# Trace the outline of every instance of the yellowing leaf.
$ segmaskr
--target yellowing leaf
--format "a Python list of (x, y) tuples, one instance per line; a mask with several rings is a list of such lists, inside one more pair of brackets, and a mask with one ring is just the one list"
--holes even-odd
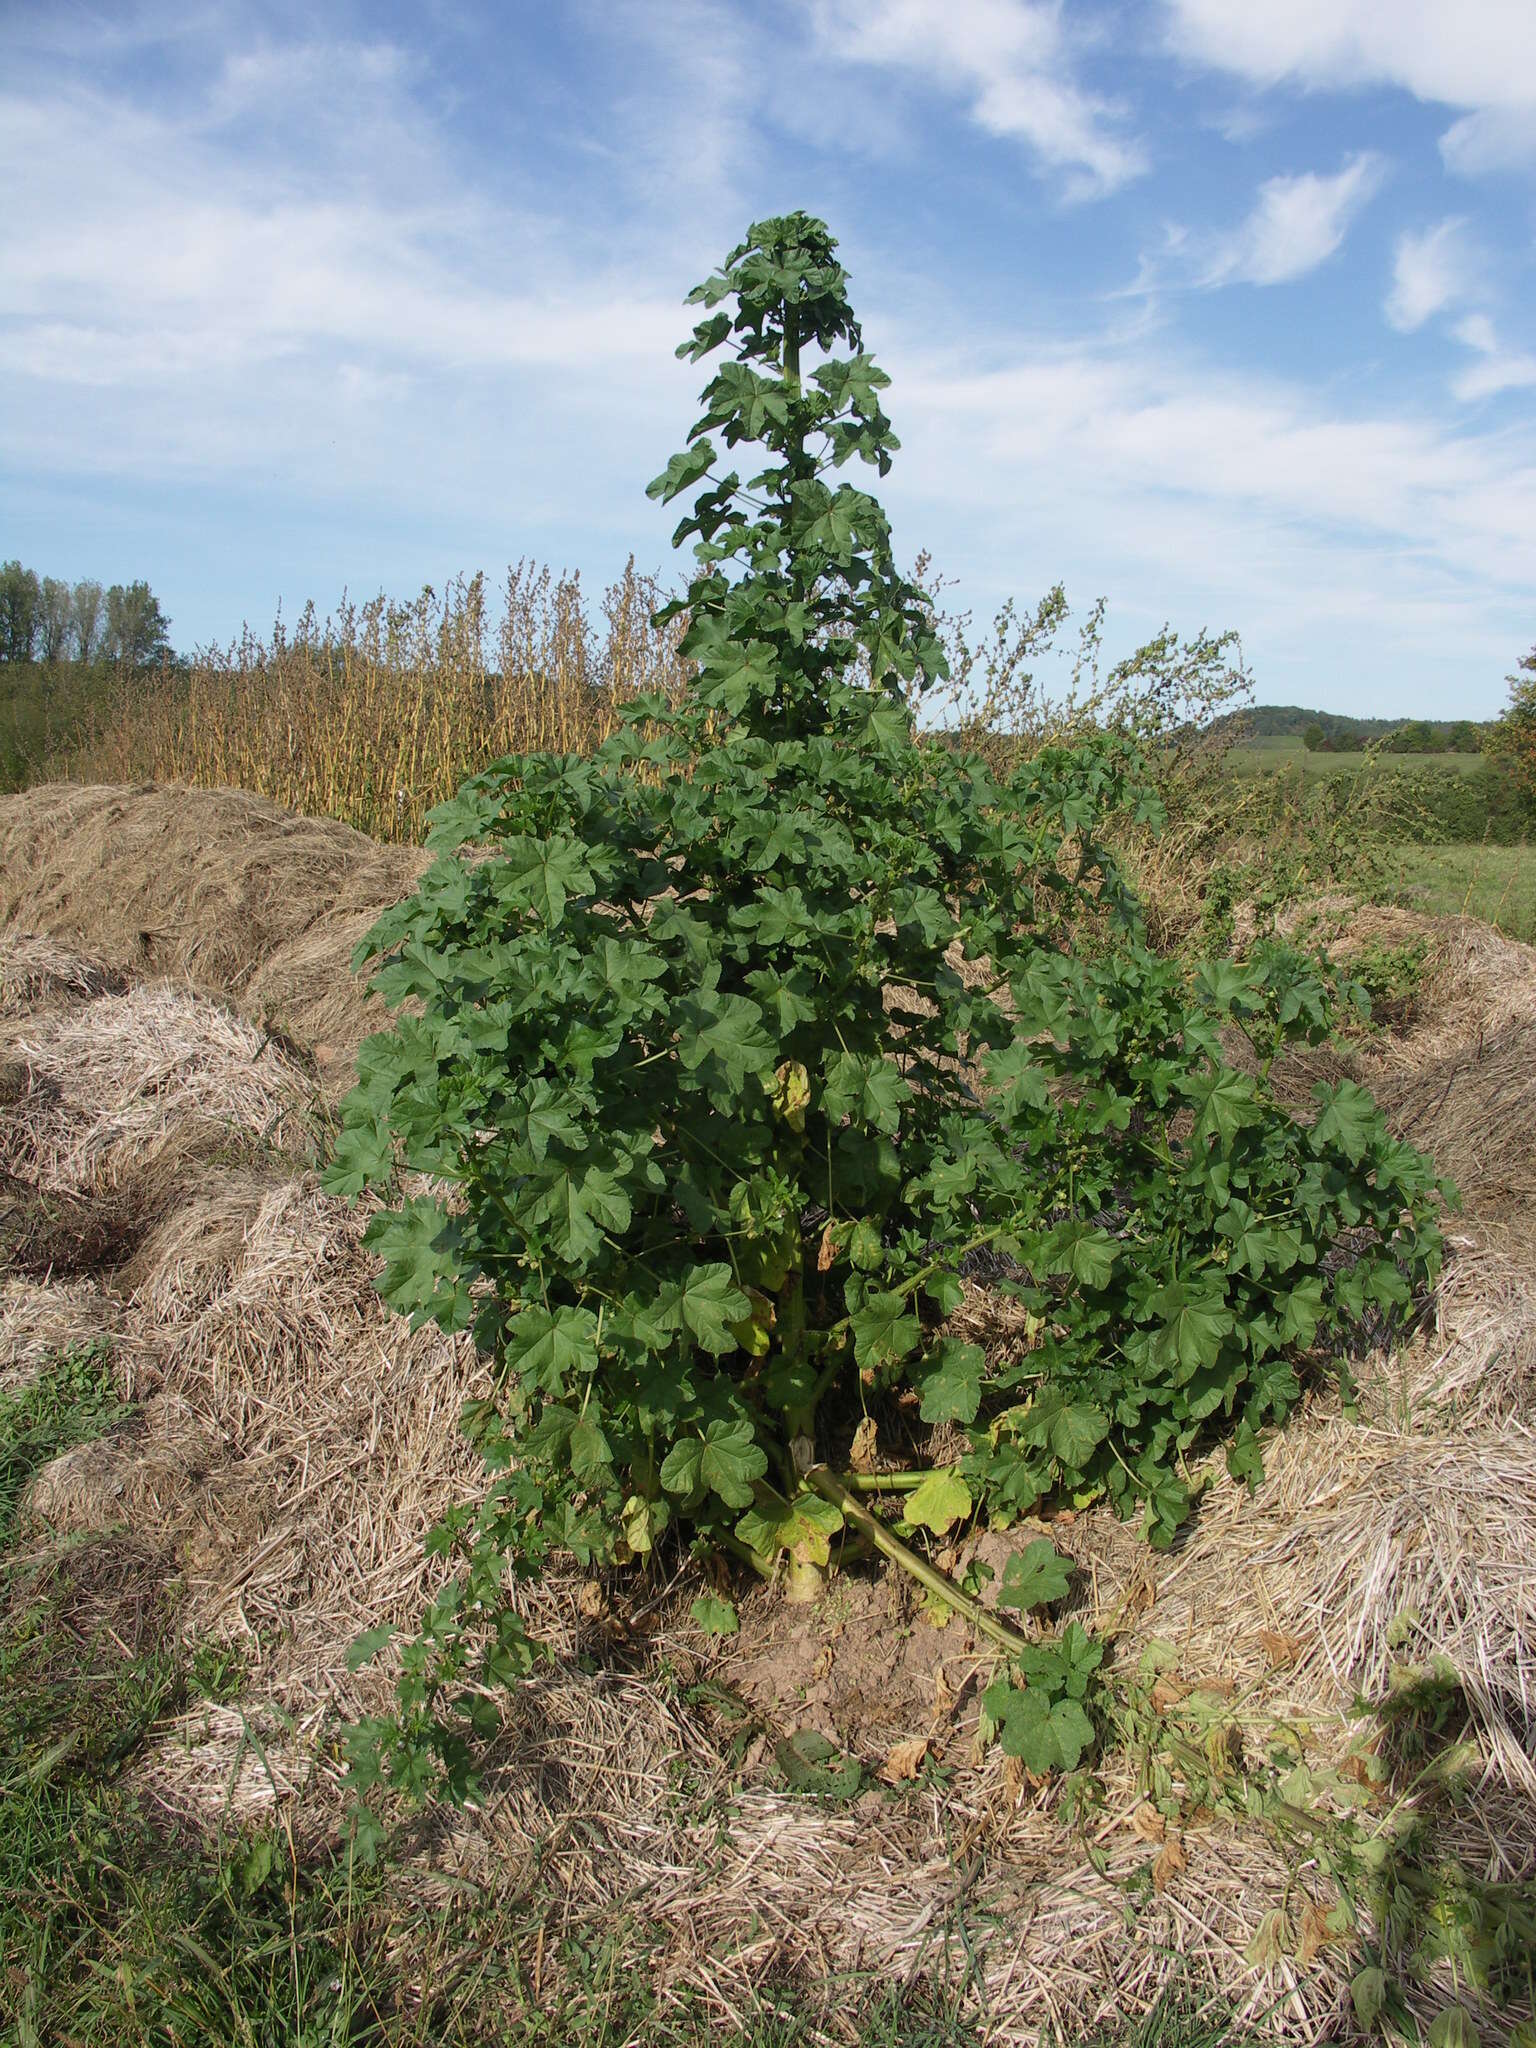
[(972, 1497), (966, 1485), (958, 1476), (947, 1470), (939, 1470), (931, 1473), (907, 1499), (902, 1518), (912, 1526), (927, 1528), (937, 1535), (942, 1535), (958, 1522), (970, 1515), (973, 1505)]
[(1289, 1954), (1292, 1946), (1290, 1929), (1284, 1910), (1274, 1907), (1264, 1914), (1245, 1952), (1245, 1960), (1254, 1967), (1264, 1969), (1273, 1967)]
[(805, 1115), (811, 1093), (809, 1077), (805, 1066), (797, 1061), (786, 1061), (776, 1069), (773, 1108), (791, 1130), (798, 1133), (804, 1130)]

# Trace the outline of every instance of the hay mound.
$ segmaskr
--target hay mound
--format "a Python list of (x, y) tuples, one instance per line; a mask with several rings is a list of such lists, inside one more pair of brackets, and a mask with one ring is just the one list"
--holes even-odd
[[(641, 1918), (657, 1941), (663, 1981), (704, 1992), (725, 2023), (763, 1976), (943, 1975), (984, 1995), (995, 2040), (1022, 2043), (1125, 2023), (1178, 1982), (1219, 2017), (1297, 2043), (1347, 2035), (1358, 1947), (1329, 1928), (1336, 1895), (1310, 1845), (1186, 1801), (1175, 1823), (1150, 1814), (1145, 1795), (1162, 1764), (1113, 1748), (1102, 1762), (1102, 1803), (1078, 1826), (1058, 1812), (1058, 1793), (975, 1741), (991, 1659), (956, 1620), (937, 1630), (902, 1589), (851, 1573), (818, 1610), (790, 1610), (767, 1588), (741, 1599), (742, 1635), (722, 1649), (687, 1616), (697, 1580), (685, 1565), (671, 1584), (557, 1575), (520, 1595), (553, 1656), (508, 1702), (483, 1809), (430, 1832), (389, 1882), (425, 1908), (465, 1882), (508, 1895), (538, 1877), (563, 1932)], [(0, 1300), (0, 1369), (25, 1370), (60, 1330), (107, 1326), (135, 1420), (39, 1472), (27, 1505), (57, 1530), (124, 1528), (144, 1571), (179, 1583), (182, 1632), (242, 1645), (246, 1697), (183, 1714), (138, 1765), (141, 1787), (169, 1819), (197, 1827), (272, 1814), (311, 1841), (341, 1825), (336, 1719), (378, 1706), (390, 1682), (390, 1658), (348, 1674), (348, 1645), (379, 1620), (410, 1628), (435, 1583), (421, 1537), (448, 1506), (480, 1495), (484, 1475), (456, 1426), (461, 1402), (486, 1384), (467, 1339), (408, 1329), (375, 1295), (362, 1215), (326, 1197), (298, 1161), (311, 1078), (292, 1052), (186, 986), (98, 984), (40, 952), (8, 1029), (21, 1082), (0, 1105), (0, 1156), (40, 1202), (139, 1204), (135, 1245), (111, 1284), (12, 1282)], [(1203, 1697), (1255, 1754), (1283, 1727), (1323, 1781), (1359, 1744), (1354, 1699), (1390, 1688), (1397, 1659), (1449, 1654), (1460, 1670), (1484, 1780), (1441, 1826), (1466, 1867), (1527, 1883), (1536, 1875), (1532, 1642), (1536, 1640), (1536, 1444), (1529, 1399), (1536, 1340), (1536, 1258), (1510, 1219), (1536, 1115), (1509, 1048), (1536, 1024), (1525, 952), (1456, 932), (1437, 968), (1462, 1036), (1371, 1044), (1346, 1059), (1387, 1093), (1395, 1122), (1418, 1116), (1476, 1156), (1469, 1220), (1442, 1287), (1434, 1340), (1367, 1375), (1363, 1425), (1322, 1396), (1268, 1447), (1269, 1476), (1252, 1496), (1222, 1475), (1177, 1550), (1157, 1557), (1100, 1506), (1049, 1525), (1080, 1566), (1075, 1610), (1113, 1635), (1118, 1675), (1157, 1652), (1169, 1701)], [(338, 996), (341, 924), (377, 910), (283, 904), (279, 857), (321, 834), (332, 896), (345, 891), (349, 833), (299, 826), (249, 799), (100, 791), (61, 794), (81, 832), (118, 807), (131, 863), (204, 804), (218, 827), (208, 894), (177, 838), (162, 897), (187, 927), (167, 967), (255, 1004), (276, 959), (311, 1025)], [(0, 804), (0, 862), (27, 921), (57, 935), (74, 916), (63, 833)], [(781, 1738), (809, 1725), (858, 1756), (871, 1789), (845, 1808), (787, 1795), (773, 1759)], [(159, 886), (145, 869), (124, 872), (118, 925), (96, 904), (107, 961)], [(874, 1790), (893, 1750), (917, 1738), (947, 1774)], [(993, 1565), (1036, 1530), (986, 1538)], [(1413, 1997), (1427, 2020), (1450, 1980)], [(369, 888), (409, 882), (379, 866)]]
[(383, 846), (337, 823), (298, 818), (261, 799), (231, 791), (49, 784), (0, 798), (0, 922), (81, 950), (112, 973), (165, 976), (237, 1003), (306, 1045), (326, 1049), (321, 1064), (343, 1073), (361, 1038), (383, 1018), (349, 972), (350, 952), (382, 910), (410, 891), (427, 858), (417, 849)]
[(121, 1304), (94, 1281), (37, 1281), (12, 1276), (0, 1281), (0, 1393), (13, 1392), (32, 1381), (49, 1360), (119, 1329)]
[(0, 1019), (32, 1013), (56, 1000), (71, 1003), (124, 989), (126, 978), (45, 938), (23, 932), (8, 933), (0, 963)]
[(29, 1071), (27, 1092), (10, 1106), (4, 1121), (3, 1157), (7, 1172), (59, 1194), (82, 1195), (113, 1187), (148, 1160), (187, 1155), (216, 1136), (220, 1143), (292, 1148), (299, 1143), (312, 1086), (298, 1062), (255, 1027), (197, 996), (166, 985), (151, 985), (117, 996), (105, 995), (58, 1021), (45, 1035), (18, 1041), (17, 1051)]
[(421, 1538), (452, 1500), (475, 1497), (479, 1465), (457, 1428), (462, 1399), (484, 1384), (470, 1345), (429, 1327), (412, 1334), (372, 1289), (374, 1263), (360, 1244), (366, 1218), (322, 1195), (308, 1177), (267, 1186), (247, 1177), (211, 1184), (167, 1219), (140, 1250), (124, 1328), (135, 1340), (128, 1391), (192, 1420), (188, 1438), (218, 1446), (181, 1537), (196, 1537), (188, 1564), (184, 1623), (189, 1633), (241, 1636), (251, 1648), (253, 1683), (293, 1709), (322, 1700), (359, 1707), (365, 1684), (345, 1672), (345, 1652), (355, 1636), (379, 1620), (414, 1622), (428, 1583)]

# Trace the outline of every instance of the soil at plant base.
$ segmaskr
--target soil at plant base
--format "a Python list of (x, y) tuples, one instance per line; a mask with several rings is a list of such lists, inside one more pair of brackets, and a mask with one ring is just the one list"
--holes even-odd
[[(0, 1091), (0, 1159), (30, 1203), (0, 1298), (0, 1384), (15, 1386), (67, 1343), (107, 1332), (132, 1420), (40, 1471), (28, 1499), (40, 1542), (125, 1527), (145, 1570), (177, 1588), (174, 1624), (188, 1643), (235, 1643), (247, 1678), (238, 1702), (198, 1706), (161, 1730), (134, 1768), (146, 1800), (176, 1822), (209, 1830), (278, 1813), (302, 1843), (340, 1828), (336, 1722), (388, 1697), (390, 1658), (351, 1674), (346, 1647), (375, 1621), (410, 1629), (433, 1582), (420, 1537), (447, 1505), (474, 1497), (483, 1474), (455, 1427), (459, 1402), (485, 1383), (466, 1341), (406, 1328), (374, 1295), (361, 1215), (319, 1193), (304, 1161), (313, 1043), (276, 1044), (250, 1019), (281, 963), (309, 957), (328, 986), (292, 979), (291, 1033), (329, 1032), (334, 1087), (368, 1012), (343, 968), (356, 934), (420, 863), (235, 795), (67, 790), (0, 801), (0, 1022), (11, 1079)], [(1145, 2009), (1183, 1970), (1270, 2034), (1312, 2042), (1348, 2029), (1356, 1946), (1329, 1931), (1330, 1883), (1256, 1825), (1148, 1809), (1134, 1760), (1109, 1754), (1087, 1833), (1057, 1814), (1057, 1791), (975, 1744), (978, 1696), (992, 1661), (958, 1618), (936, 1627), (922, 1596), (864, 1562), (835, 1575), (812, 1609), (735, 1580), (740, 1634), (713, 1642), (688, 1619), (696, 1573), (667, 1586), (563, 1571), (527, 1591), (530, 1623), (554, 1654), (510, 1703), (482, 1809), (425, 1837), (392, 1880), (424, 1910), (461, 1882), (545, 1885), (571, 1931), (644, 1918), (664, 1980), (745, 1999), (766, 1969), (821, 1983), (848, 1972), (976, 1971), (1003, 2040), (1094, 2029)], [(1462, 921), (1439, 927), (1410, 1031), (1330, 1055), (1383, 1091), (1399, 1129), (1429, 1126), (1469, 1178), (1435, 1322), (1400, 1359), (1362, 1359), (1362, 1420), (1320, 1390), (1268, 1450), (1269, 1476), (1252, 1497), (1215, 1468), (1199, 1517), (1163, 1558), (1098, 1507), (1044, 1526), (1080, 1567), (1067, 1608), (1109, 1634), (1118, 1678), (1153, 1656), (1157, 1709), (1262, 1752), (1279, 1729), (1302, 1741), (1322, 1814), (1362, 1759), (1356, 1692), (1380, 1694), (1394, 1661), (1444, 1652), (1464, 1673), (1479, 1780), (1436, 1828), (1465, 1866), (1528, 1885), (1536, 1876), (1536, 1742), (1524, 1704), (1536, 1688), (1536, 1240), (1515, 1199), (1536, 1145), (1532, 1076), (1508, 1056), (1509, 1034), (1536, 1027), (1536, 955)], [(807, 1729), (859, 1761), (859, 1808), (790, 1790), (780, 1746)], [(966, 1334), (999, 1346), (1020, 1341), (1008, 1304), (968, 1289)], [(48, 1268), (35, 1216), (53, 1204), (77, 1249), (71, 1276)], [(993, 1565), (1041, 1532), (1025, 1523), (944, 1560)], [(1411, 1994), (1426, 2022), (1449, 1996), (1448, 1978)], [(125, 871), (106, 842), (120, 823), (137, 851)], [(223, 881), (199, 882), (205, 836)], [(96, 834), (94, 857), (77, 859), (70, 834)]]

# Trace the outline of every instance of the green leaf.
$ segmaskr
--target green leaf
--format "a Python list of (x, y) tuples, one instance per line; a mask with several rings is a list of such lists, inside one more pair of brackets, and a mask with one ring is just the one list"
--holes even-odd
[(838, 1507), (807, 1488), (788, 1501), (769, 1487), (761, 1486), (754, 1506), (736, 1523), (735, 1534), (757, 1557), (768, 1560), (785, 1551), (800, 1562), (824, 1567), (829, 1562), (831, 1542), (843, 1528), (843, 1517)]
[(1153, 1311), (1164, 1318), (1158, 1350), (1167, 1361), (1175, 1363), (1185, 1376), (1215, 1361), (1234, 1322), (1231, 1312), (1217, 1298), (1207, 1293), (1196, 1293), (1177, 1281), (1158, 1291), (1152, 1302)]
[(1110, 1432), (1110, 1418), (1090, 1401), (1058, 1401), (1044, 1421), (1044, 1441), (1061, 1462), (1065, 1473), (1080, 1473)]
[(1039, 1538), (1007, 1559), (997, 1597), (998, 1604), (1023, 1611), (1045, 1606), (1064, 1597), (1069, 1588), (1074, 1565), (1059, 1553), (1049, 1539)]
[(578, 1480), (590, 1482), (613, 1470), (613, 1451), (609, 1440), (594, 1416), (584, 1415), (576, 1421), (569, 1438), (568, 1451), (572, 1473)]
[(1369, 1091), (1355, 1082), (1343, 1080), (1330, 1087), (1320, 1084), (1314, 1091), (1314, 1098), (1321, 1107), (1312, 1128), (1313, 1141), (1318, 1147), (1336, 1146), (1352, 1164), (1362, 1161), (1382, 1136), (1382, 1122), (1379, 1109)]
[(789, 1787), (794, 1792), (842, 1800), (855, 1797), (863, 1786), (865, 1773), (857, 1759), (847, 1756), (817, 1731), (804, 1728), (776, 1745), (774, 1755)]
[(523, 1309), (514, 1320), (507, 1335), (505, 1354), (507, 1362), (524, 1380), (556, 1398), (564, 1392), (571, 1375), (596, 1372), (599, 1362), (596, 1338), (598, 1325), (596, 1315), (584, 1308), (567, 1306), (552, 1312), (536, 1306)]
[(719, 1637), (737, 1634), (739, 1627), (739, 1618), (735, 1606), (729, 1601), (712, 1594), (706, 1594), (695, 1598), (691, 1604), (690, 1613), (695, 1624), (707, 1635)]
[(1007, 1114), (1014, 1114), (1026, 1107), (1042, 1110), (1050, 1110), (1051, 1098), (1046, 1072), (1036, 1059), (1033, 1048), (1021, 1040), (988, 1055), (985, 1064), (988, 1081), (997, 1092), (998, 1107)]
[(731, 1087), (739, 1089), (749, 1074), (766, 1075), (776, 1063), (777, 1047), (765, 1028), (761, 1009), (748, 998), (709, 992), (680, 1000), (674, 1013), (679, 1054), (683, 1069), (692, 1072), (709, 1060), (718, 1061)]
[(1211, 1073), (1196, 1080), (1188, 1092), (1196, 1112), (1193, 1135), (1198, 1144), (1214, 1138), (1228, 1144), (1239, 1130), (1257, 1120), (1260, 1115), (1252, 1080), (1232, 1068), (1218, 1067)]
[(354, 1199), (367, 1188), (389, 1179), (394, 1169), (393, 1145), (387, 1129), (370, 1116), (345, 1121), (337, 1139), (331, 1163), (320, 1175), (320, 1185), (326, 1193)]
[(914, 1491), (905, 1498), (901, 1517), (910, 1526), (927, 1528), (937, 1535), (943, 1535), (956, 1523), (968, 1517), (973, 1509), (973, 1497), (964, 1481), (950, 1469), (939, 1469), (930, 1473)]
[[(441, 1203), (426, 1195), (409, 1198), (398, 1211), (385, 1211), (371, 1219), (364, 1236), (364, 1244), (381, 1255), (385, 1269), (378, 1283), (380, 1293), (396, 1308), (413, 1314), (417, 1322), (436, 1310), (444, 1287), (452, 1291), (457, 1262), (451, 1218)], [(467, 1297), (462, 1320), (455, 1325), (462, 1328), (469, 1318)]]
[(1443, 2009), (1431, 2024), (1427, 2035), (1428, 2048), (1480, 2048), (1481, 2037), (1471, 2013), (1463, 2005), (1457, 2004)]
[(703, 1435), (681, 1439), (670, 1450), (661, 1466), (661, 1483), (670, 1492), (685, 1497), (701, 1493), (717, 1495), (728, 1506), (745, 1509), (753, 1501), (752, 1481), (761, 1478), (767, 1469), (767, 1457), (754, 1440), (750, 1423), (718, 1420), (708, 1423)]
[(1045, 1239), (1043, 1248), (1046, 1271), (1053, 1273), (1067, 1273), (1084, 1286), (1105, 1287), (1110, 1282), (1119, 1248), (1116, 1240), (1103, 1231), (1081, 1222), (1073, 1222), (1058, 1227)]
[(712, 444), (706, 439), (670, 458), (666, 470), (647, 485), (646, 495), (665, 504), (670, 502), (706, 474), (713, 465), (716, 458)]
[(1030, 1772), (1040, 1776), (1057, 1769), (1074, 1769), (1091, 1748), (1095, 1737), (1092, 1724), (1078, 1700), (1067, 1698), (1051, 1701), (1043, 1690), (1034, 1686), (1021, 1689), (1004, 1679), (987, 1688), (983, 1695), (984, 1710), (997, 1729), (1003, 1753), (1018, 1758)]
[(980, 1404), (982, 1375), (985, 1368), (985, 1355), (979, 1346), (946, 1338), (934, 1349), (931, 1368), (921, 1380), (920, 1419), (928, 1423), (958, 1422), (968, 1424), (974, 1421)]
[(752, 1302), (734, 1283), (729, 1266), (722, 1263), (687, 1268), (680, 1280), (666, 1284), (657, 1294), (653, 1312), (663, 1328), (684, 1329), (708, 1351), (719, 1356), (738, 1348), (738, 1338), (732, 1327), (752, 1316)]
[(531, 838), (515, 838), (507, 842), (504, 855), (504, 873), (513, 901), (531, 906), (550, 929), (561, 924), (569, 895), (589, 893), (593, 886), (593, 877), (580, 849), (571, 839), (562, 837), (542, 841)]
[(1350, 1993), (1358, 2024), (1367, 2033), (1373, 2032), (1386, 2003), (1387, 1981), (1384, 1973), (1379, 1967), (1367, 1966), (1358, 1971), (1350, 1983)]
[(347, 1649), (345, 1658), (346, 1670), (354, 1673), (370, 1662), (391, 1639), (395, 1632), (393, 1624), (380, 1624), (364, 1632), (353, 1640)]
[(828, 1061), (821, 1105), (825, 1114), (835, 1123), (848, 1116), (892, 1134), (899, 1130), (904, 1107), (911, 1100), (911, 1091), (892, 1060), (840, 1052)]
[(904, 1295), (883, 1291), (870, 1294), (862, 1306), (851, 1318), (857, 1360), (861, 1367), (876, 1369), (894, 1364), (909, 1355), (919, 1342), (920, 1326), (917, 1316), (911, 1313), (909, 1300)]
[(584, 1267), (601, 1249), (604, 1229), (621, 1232), (628, 1228), (632, 1213), (630, 1197), (608, 1169), (591, 1168), (581, 1173), (562, 1174), (530, 1210), (534, 1220), (548, 1222), (551, 1246), (558, 1257), (573, 1267)]

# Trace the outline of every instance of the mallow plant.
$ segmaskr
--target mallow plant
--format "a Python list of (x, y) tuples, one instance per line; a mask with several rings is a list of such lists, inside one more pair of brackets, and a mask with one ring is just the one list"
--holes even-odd
[[(1077, 1623), (1024, 1635), (938, 1572), (923, 1547), (980, 1519), (1005, 1527), (1047, 1500), (1107, 1498), (1165, 1545), (1191, 1509), (1195, 1456), (1222, 1439), (1234, 1474), (1259, 1476), (1262, 1432), (1297, 1402), (1307, 1360), (1341, 1352), (1364, 1317), (1399, 1315), (1436, 1270), (1439, 1185), (1427, 1160), (1389, 1136), (1369, 1095), (1348, 1081), (1319, 1090), (1314, 1119), (1293, 1120), (1266, 1084), (1277, 1051), (1330, 1031), (1329, 989), (1282, 945), (1196, 971), (1152, 953), (1109, 846), (1117, 820), (1153, 818), (1156, 803), (1126, 735), (1044, 748), (1006, 778), (915, 722), (908, 701), (945, 672), (929, 601), (895, 566), (886, 514), (855, 476), (886, 474), (898, 445), (828, 229), (799, 213), (759, 222), (691, 298), (701, 317), (680, 353), (715, 365), (696, 424), (649, 492), (692, 502), (675, 531), (695, 563), (678, 615), (695, 678), (682, 701), (637, 698), (597, 753), (499, 760), (433, 814), (431, 867), (359, 948), (397, 1022), (364, 1046), (326, 1185), (382, 1198), (366, 1232), (397, 1310), (472, 1335), (494, 1366), (496, 1394), (464, 1415), (489, 1469), (483, 1501), (448, 1514), (429, 1542), (453, 1567), (403, 1657), (397, 1713), (358, 1732), (357, 1781), (472, 1790), (477, 1740), (495, 1726), (494, 1687), (518, 1680), (537, 1652), (518, 1616), (517, 1581), (560, 1550), (593, 1567), (637, 1566), (686, 1544), (810, 1590), (851, 1527), (970, 1614), (1001, 1655), (987, 1722), (1033, 1770), (1076, 1764), (1092, 1739), (1091, 1682), (1101, 1649)], [(948, 1327), (979, 1261), (1031, 1336), (995, 1357)], [(1067, 1564), (1039, 1537), (1010, 1562), (997, 1605), (1045, 1609), (1068, 1591)], [(937, 1424), (952, 1453), (926, 1470), (912, 1450)], [(732, 1627), (730, 1604), (711, 1594), (696, 1609), (705, 1626)]]

